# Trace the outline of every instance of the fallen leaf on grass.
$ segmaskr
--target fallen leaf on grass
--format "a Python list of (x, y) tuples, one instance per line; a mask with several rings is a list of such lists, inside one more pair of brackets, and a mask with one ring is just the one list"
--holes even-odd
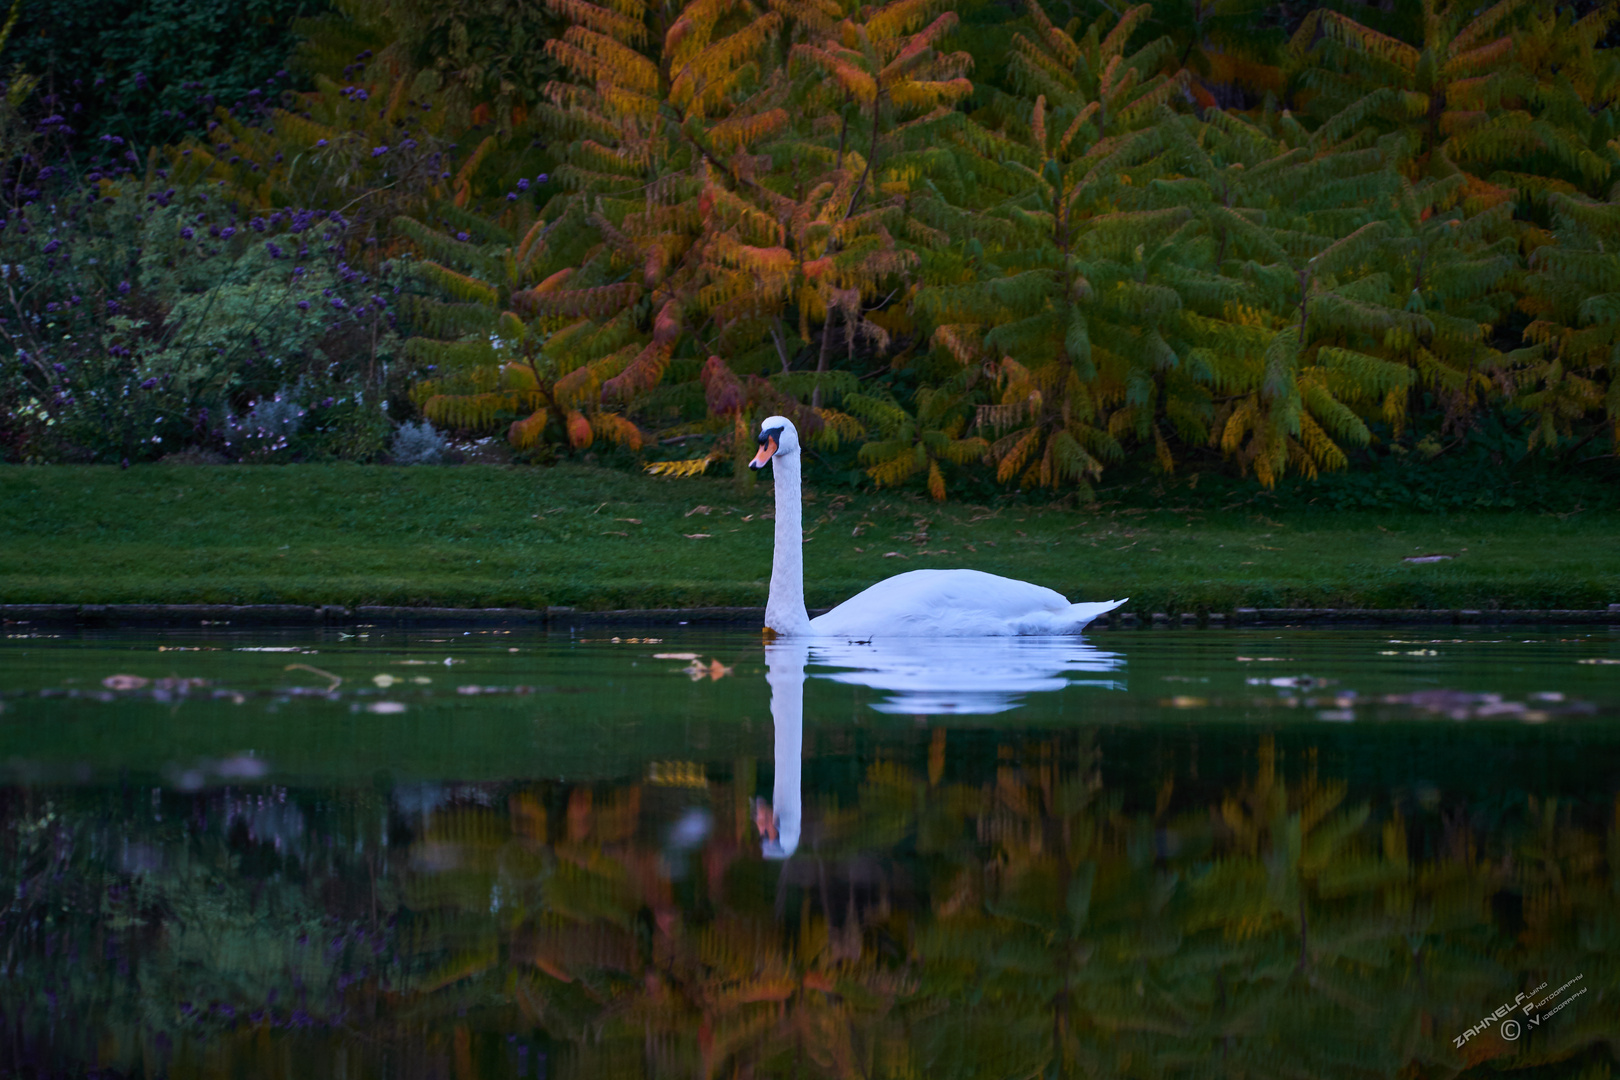
[(699, 659), (699, 654), (690, 652), (654, 653), (654, 659), (681, 660), (695, 661)]
[(711, 534), (696, 533), (698, 534), (682, 534), (689, 539), (698, 539), (709, 538), (713, 535)]
[(1606, 658), (1579, 659), (1576, 663), (1584, 665), (1620, 665), (1620, 659)]
[(115, 674), (102, 680), (102, 685), (109, 690), (131, 690), (140, 689), (148, 685), (149, 680), (143, 677), (124, 674)]
[(386, 701), (380, 701), (366, 705), (366, 711), (373, 714), (390, 715), (403, 713), (406, 709), (406, 705), (400, 702)]
[(1454, 556), (1445, 554), (1424, 554), (1426, 555), (1404, 557), (1402, 561), (1410, 563), (1432, 563), (1454, 559)]
[(683, 515), (685, 517), (690, 517), (698, 514), (707, 515), (712, 512), (712, 508), (706, 505), (699, 505), (694, 507)]
[(897, 552), (892, 551), (883, 555), (884, 558), (898, 557), (899, 558), (906, 559), (910, 557)]

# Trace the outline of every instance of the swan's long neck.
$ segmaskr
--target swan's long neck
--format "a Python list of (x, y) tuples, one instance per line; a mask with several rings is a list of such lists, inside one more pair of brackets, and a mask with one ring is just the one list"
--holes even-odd
[(787, 636), (802, 635), (809, 633), (809, 622), (804, 600), (803, 577), (803, 547), (800, 458), (798, 453), (772, 458), (775, 492), (775, 534), (772, 572), (764, 624), (776, 633)]

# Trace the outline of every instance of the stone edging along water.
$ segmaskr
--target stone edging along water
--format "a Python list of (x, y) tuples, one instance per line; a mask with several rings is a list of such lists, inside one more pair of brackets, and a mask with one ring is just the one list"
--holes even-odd
[[(764, 615), (763, 607), (714, 607), (588, 611), (556, 606), (541, 609), (409, 607), (404, 606), (144, 604), (0, 604), (0, 619), (6, 626), (65, 625), (89, 629), (168, 627), (424, 626), (441, 625), (522, 626), (546, 629), (605, 626), (650, 626), (759, 627)], [(1115, 611), (1092, 624), (1092, 629), (1171, 628), (1295, 625), (1363, 625), (1620, 624), (1620, 604), (1610, 604), (1606, 610), (1546, 609), (1542, 610), (1241, 608), (1228, 612), (1137, 613)]]

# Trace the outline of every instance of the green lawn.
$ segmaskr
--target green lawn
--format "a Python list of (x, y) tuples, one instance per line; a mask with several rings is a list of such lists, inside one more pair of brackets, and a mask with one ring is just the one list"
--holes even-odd
[[(770, 484), (745, 489), (729, 478), (659, 480), (588, 466), (400, 468), (335, 465), (198, 467), (150, 465), (123, 470), (100, 466), (0, 467), (0, 601), (14, 603), (302, 603), (611, 608), (764, 604), (771, 555)], [(807, 599), (812, 607), (830, 605), (883, 577), (918, 567), (971, 567), (1051, 585), (1077, 601), (1129, 596), (1134, 611), (1230, 610), (1238, 606), (1594, 608), (1620, 601), (1620, 513), (1595, 511), (1564, 516), (1496, 511), (1450, 515), (1303, 512), (1270, 516), (1242, 510), (985, 507), (934, 504), (905, 495), (836, 496), (807, 492)], [(1451, 554), (1449, 561), (1413, 565), (1405, 556)]]

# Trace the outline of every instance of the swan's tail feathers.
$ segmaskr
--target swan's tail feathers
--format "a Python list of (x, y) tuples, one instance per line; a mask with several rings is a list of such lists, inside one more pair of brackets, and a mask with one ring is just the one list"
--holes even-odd
[(1072, 628), (1066, 632), (1075, 633), (1081, 632), (1095, 619), (1128, 603), (1129, 597), (1123, 599), (1101, 602), (1071, 604), (1064, 614), (1071, 622)]

